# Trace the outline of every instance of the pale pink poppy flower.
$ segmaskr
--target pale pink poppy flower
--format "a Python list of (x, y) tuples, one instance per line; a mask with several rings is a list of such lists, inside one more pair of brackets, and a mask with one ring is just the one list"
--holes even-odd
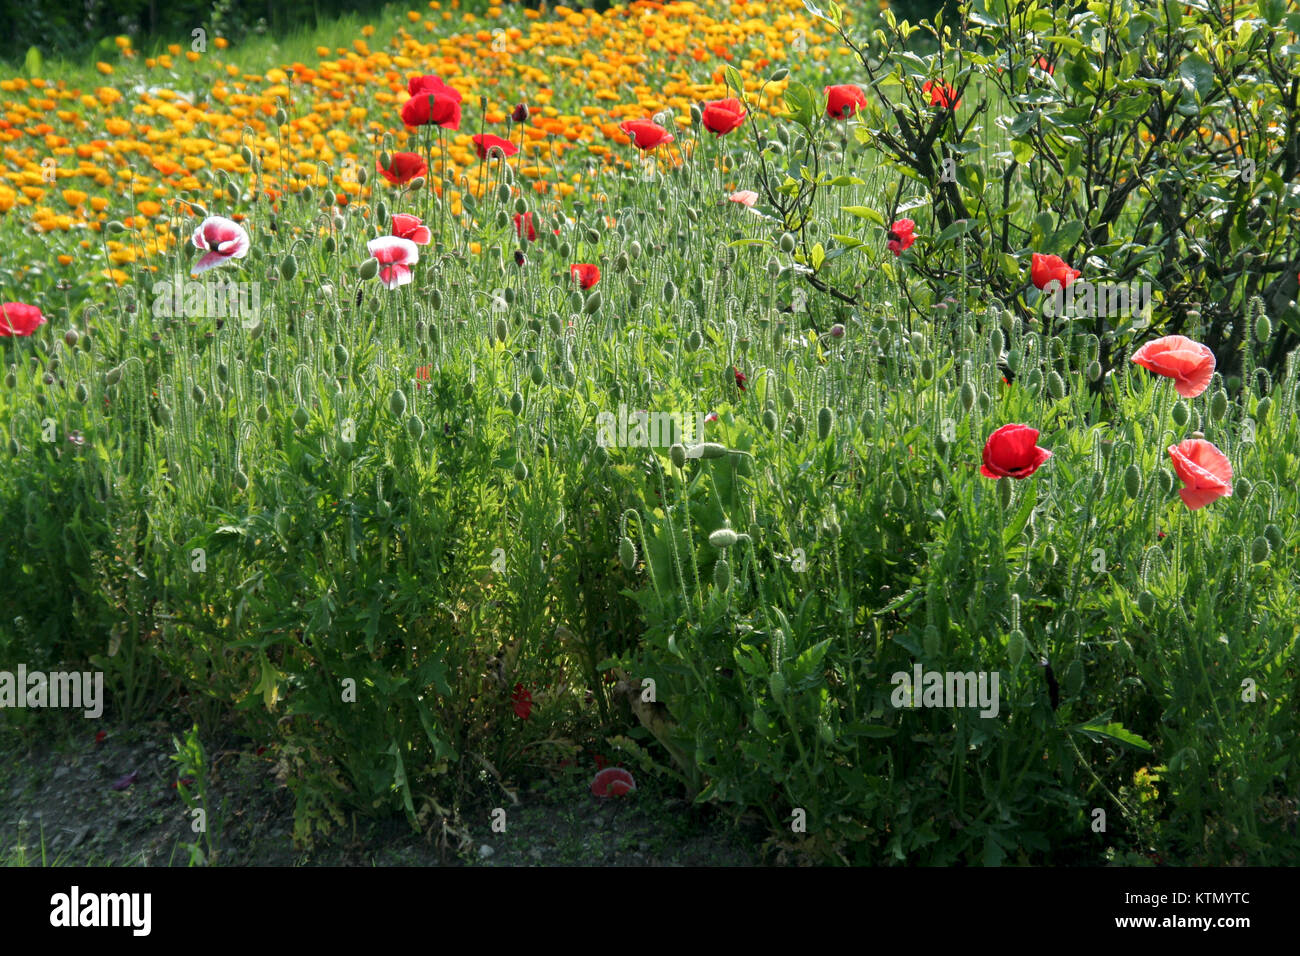
[(218, 216), (209, 216), (199, 227), (193, 235), (193, 245), (207, 252), (191, 268), (191, 273), (196, 275), (218, 266), (230, 260), (242, 258), (247, 255), (251, 244), (247, 233), (242, 226), (230, 219)]
[(1216, 360), (1211, 348), (1182, 335), (1170, 335), (1145, 343), (1130, 360), (1156, 374), (1172, 378), (1177, 392), (1182, 397), (1195, 397), (1203, 393), (1208, 386), (1216, 367)]
[(382, 236), (368, 242), (367, 249), (380, 264), (378, 278), (387, 289), (392, 290), (413, 281), (413, 273), (411, 267), (418, 261), (419, 253), (416, 244), (408, 239), (392, 236)]
[(752, 207), (759, 198), (757, 192), (750, 190), (741, 190), (731, 194), (729, 197), (730, 201), (740, 204), (748, 208)]

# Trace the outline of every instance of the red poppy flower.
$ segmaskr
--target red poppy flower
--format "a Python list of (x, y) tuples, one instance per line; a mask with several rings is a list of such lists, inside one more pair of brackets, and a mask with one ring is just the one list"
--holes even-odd
[(427, 381), (430, 379), (431, 369), (431, 365), (423, 365), (416, 368), (416, 379), (422, 381)]
[(1037, 58), (1036, 64), (1038, 68), (1046, 72), (1050, 75), (1054, 74), (1054, 66), (1044, 55)]
[(514, 225), (517, 237), (522, 238), (526, 228), (528, 242), (536, 241), (536, 230), (533, 218), (533, 213), (530, 211), (522, 214), (516, 213), (513, 217)]
[(1051, 451), (1035, 446), (1040, 431), (1029, 426), (1021, 424), (1008, 424), (994, 431), (987, 440), (983, 452), (983, 462), (980, 473), (989, 478), (1010, 477), (1020, 479), (1027, 477), (1052, 456)]
[(405, 152), (392, 153), (390, 166), (387, 170), (377, 162), (377, 169), (392, 185), (404, 185), (419, 177), (424, 176), (427, 171), (427, 166), (424, 160), (416, 154)]
[(591, 792), (599, 797), (621, 796), (636, 789), (636, 785), (632, 776), (628, 771), (621, 768), (612, 767), (600, 770), (596, 775), (591, 786)]
[(1068, 286), (1080, 276), (1081, 272), (1070, 267), (1058, 256), (1033, 253), (1031, 260), (1031, 280), (1036, 287), (1041, 290), (1052, 281), (1058, 281), (1062, 287)]
[(1173, 379), (1176, 390), (1181, 397), (1195, 397), (1203, 393), (1208, 386), (1216, 367), (1216, 358), (1208, 346), (1181, 335), (1170, 335), (1145, 343), (1133, 356), (1131, 361), (1152, 372)]
[(407, 239), (418, 245), (428, 245), (431, 241), (431, 232), (428, 227), (423, 225), (421, 218), (408, 214), (393, 214), (391, 218), (390, 234), (397, 237)]
[(485, 159), (489, 151), (494, 147), (499, 148), (506, 158), (512, 156), (518, 152), (518, 148), (511, 141), (492, 134), (478, 134), (471, 137), (477, 156), (481, 159)]
[(47, 321), (38, 307), (15, 302), (0, 303), (0, 337), (28, 336)]
[(652, 121), (647, 119), (625, 121), (619, 125), (619, 129), (631, 138), (635, 146), (644, 151), (650, 150), (663, 143), (674, 141), (674, 136), (663, 128)]
[(1179, 495), (1190, 510), (1196, 510), (1223, 496), (1231, 496), (1233, 475), (1230, 461), (1215, 445), (1202, 439), (1188, 439), (1167, 449), (1178, 477), (1184, 482), (1185, 487), (1179, 489)]
[(95, 743), (98, 744), (102, 743), (107, 737), (107, 732), (100, 730), (95, 735)]
[(603, 754), (595, 753), (593, 756), (594, 761), (598, 771), (605, 769), (609, 761)]
[(827, 116), (836, 119), (846, 119), (856, 114), (859, 109), (866, 107), (867, 103), (865, 95), (857, 85), (833, 85), (823, 88), (827, 98)]
[(954, 109), (960, 106), (961, 100), (956, 98), (956, 91), (952, 85), (939, 81), (927, 80), (922, 86), (922, 92), (930, 94), (930, 105)]
[(746, 389), (745, 382), (748, 380), (745, 374), (733, 366), (733, 372), (737, 386), (744, 392)]
[(728, 98), (705, 103), (702, 109), (702, 122), (705, 128), (717, 136), (725, 135), (742, 125), (748, 114), (738, 98)]
[(599, 267), (593, 264), (575, 264), (570, 267), (571, 276), (579, 282), (583, 290), (587, 290), (597, 284), (601, 277)]
[(531, 694), (521, 683), (517, 683), (513, 689), (512, 700), (514, 712), (520, 719), (529, 720), (533, 704)]
[(459, 130), (461, 118), (461, 93), (435, 76), (411, 77), (408, 87), (411, 97), (401, 108), (401, 117), (404, 124), (412, 128), (431, 124), (454, 130)]
[(901, 219), (893, 223), (888, 234), (887, 248), (897, 256), (901, 255), (901, 252), (909, 248), (915, 242), (914, 227), (914, 221), (910, 219)]

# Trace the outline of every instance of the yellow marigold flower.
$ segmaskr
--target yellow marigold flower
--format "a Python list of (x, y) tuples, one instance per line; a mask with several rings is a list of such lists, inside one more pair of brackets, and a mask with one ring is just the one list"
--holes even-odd
[(407, 12), (407, 19), (412, 23), (420, 21), (423, 15), (419, 11), (411, 10)]
[(109, 64), (101, 61), (96, 63), (96, 68), (101, 74), (108, 75), (113, 74), (113, 67)]
[(369, 37), (373, 35), (375, 31), (374, 26), (368, 24), (361, 27), (361, 33), (363, 37)]
[(149, 200), (140, 202), (137, 206), (137, 209), (141, 214), (151, 218), (158, 216), (162, 211), (161, 205), (155, 201)]
[(98, 212), (104, 211), (109, 205), (109, 200), (105, 197), (98, 196), (90, 198), (90, 205), (93, 211)]
[(7, 212), (12, 208), (18, 195), (10, 188), (6, 186), (0, 185), (0, 213)]
[(185, 55), (189, 62), (197, 62), (200, 58), (200, 54), (196, 52), (192, 51), (187, 51)]
[(100, 271), (100, 275), (112, 281), (116, 284), (120, 286), (124, 284), (128, 281), (129, 277), (126, 273), (118, 269), (105, 269)]
[(71, 207), (77, 207), (87, 200), (87, 193), (78, 190), (70, 189), (64, 189), (61, 194), (65, 202)]
[(72, 265), (75, 261), (74, 257), (67, 255), (60, 255), (56, 257), (59, 264), (66, 267)]
[(225, 49), (229, 46), (229, 42), (225, 37), (219, 36), (214, 39), (214, 44), (217, 49)]
[(125, 36), (117, 36), (114, 41), (118, 49), (123, 50), (127, 49), (131, 46), (131, 42), (129, 38)]
[(167, 48), (170, 54), (174, 56), (181, 54), (181, 46), (178, 44), (169, 44)]

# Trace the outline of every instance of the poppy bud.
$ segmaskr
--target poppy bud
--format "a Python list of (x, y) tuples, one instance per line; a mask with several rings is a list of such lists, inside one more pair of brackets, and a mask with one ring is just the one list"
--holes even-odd
[(509, 401), (509, 407), (512, 413), (517, 416), (521, 414), (523, 407), (523, 398), (520, 392), (516, 391), (512, 395)]
[(269, 422), (270, 414), (268, 407), (264, 404), (260, 404), (256, 411), (256, 416), (258, 421), (264, 425), (268, 420)]
[(663, 295), (666, 303), (670, 304), (674, 302), (677, 294), (677, 288), (671, 280), (666, 280), (663, 290)]
[(389, 406), (391, 412), (395, 418), (400, 419), (404, 417), (407, 411), (408, 404), (406, 395), (402, 390), (396, 389), (391, 394), (389, 400)]
[(762, 419), (764, 426), (770, 431), (775, 431), (778, 425), (778, 418), (775, 410), (768, 408), (763, 414)]
[(927, 381), (933, 378), (935, 371), (933, 361), (928, 357), (924, 357), (920, 365), (920, 374), (922, 379)]
[(725, 558), (721, 558), (714, 564), (713, 575), (714, 583), (717, 588), (722, 591), (728, 590), (731, 582), (731, 570), (729, 565)]
[(1283, 537), (1281, 529), (1275, 524), (1271, 523), (1264, 528), (1264, 534), (1269, 544), (1273, 550), (1281, 550), (1283, 543)]
[(672, 464), (679, 469), (684, 468), (686, 463), (686, 451), (684, 446), (680, 443), (676, 443), (671, 446), (669, 451)]
[(1157, 480), (1160, 490), (1163, 495), (1167, 495), (1173, 490), (1174, 479), (1172, 473), (1166, 469), (1161, 469), (1157, 474)]
[(583, 309), (584, 313), (589, 315), (594, 313), (599, 310), (603, 300), (600, 290), (593, 290), (591, 294), (588, 296), (583, 305)]
[(1256, 408), (1256, 418), (1262, 421), (1266, 418), (1271, 407), (1271, 400), (1268, 396), (1264, 396), (1257, 401)]
[(959, 391), (959, 400), (965, 411), (969, 412), (974, 405), (976, 394), (973, 384), (969, 382), (964, 382)]
[(780, 82), (786, 79), (789, 73), (788, 68), (780, 68), (771, 75), (770, 82)]
[(519, 124), (526, 122), (529, 118), (530, 114), (529, 106), (525, 103), (521, 103), (516, 106), (512, 112), (512, 121)]
[(1048, 372), (1047, 381), (1047, 385), (1049, 394), (1053, 399), (1058, 400), (1062, 399), (1065, 394), (1065, 384), (1061, 375), (1054, 370)]
[(201, 406), (206, 402), (206, 392), (201, 386), (197, 384), (193, 386), (191, 393), (191, 397), (196, 404)]
[(1246, 478), (1241, 478), (1236, 481), (1235, 491), (1238, 499), (1243, 501), (1249, 498), (1254, 486), (1252, 482)]
[(292, 280), (296, 275), (298, 271), (298, 265), (296, 259), (292, 254), (287, 254), (282, 261), (280, 269), (281, 276), (286, 280)]
[(784, 706), (785, 693), (786, 685), (784, 677), (779, 671), (775, 671), (769, 675), (769, 686), (774, 702), (779, 706)]
[(360, 278), (364, 280), (368, 280), (372, 279), (378, 274), (379, 268), (379, 263), (377, 258), (371, 257), (362, 262), (358, 270)]
[(1005, 510), (1010, 504), (1012, 496), (1011, 478), (1002, 477), (997, 480), (997, 494), (1000, 506)]
[(88, 389), (84, 383), (78, 383), (75, 390), (74, 394), (77, 401), (84, 404), (88, 399)]
[(819, 410), (818, 417), (818, 434), (819, 440), (824, 441), (828, 438), (833, 428), (834, 422), (834, 411), (828, 407), (823, 407)]
[(539, 364), (534, 364), (530, 370), (530, 378), (535, 385), (542, 385), (545, 379), (545, 372)]
[(698, 105), (693, 103), (690, 107), (691, 126), (697, 128), (702, 125), (703, 118), (701, 109)]
[(425, 430), (425, 426), (418, 415), (412, 414), (407, 421), (406, 425), (408, 434), (413, 440), (418, 441), (422, 438)]
[(1125, 471), (1123, 479), (1124, 490), (1128, 498), (1133, 499), (1139, 496), (1141, 489), (1141, 474), (1139, 468), (1134, 464), (1130, 464)]
[(1184, 401), (1180, 400), (1173, 406), (1171, 417), (1177, 426), (1181, 428), (1186, 426), (1190, 419), (1190, 409)]
[(1007, 648), (1008, 658), (1013, 669), (1018, 667), (1025, 651), (1026, 639), (1023, 631), (1017, 628), (1012, 630), (1008, 635)]
[(1004, 336), (1000, 328), (992, 328), (989, 333), (989, 340), (990, 348), (995, 356), (1001, 354), (1005, 344)]
[(728, 451), (725, 445), (718, 443), (710, 442), (704, 442), (691, 447), (688, 451), (688, 457), (710, 459), (716, 459), (724, 457)]
[(1090, 382), (1096, 382), (1102, 377), (1102, 367), (1099, 361), (1093, 360), (1087, 365), (1086, 374)]
[(832, 325), (829, 331), (833, 338), (842, 338), (845, 334), (846, 330), (844, 324), (837, 323)]
[(625, 570), (630, 572), (635, 568), (637, 557), (636, 547), (630, 538), (625, 536), (620, 539), (618, 550), (619, 558), (620, 562)]
[(1251, 545), (1250, 556), (1253, 563), (1262, 563), (1267, 560), (1270, 554), (1270, 544), (1267, 538), (1261, 535), (1254, 538)]
[(1260, 314), (1255, 324), (1254, 331), (1257, 342), (1261, 343), (1265, 343), (1270, 339), (1272, 331), (1270, 320), (1267, 315)]
[(105, 231), (111, 234), (118, 234), (126, 231), (125, 225), (119, 221), (113, 220), (105, 224)]
[(1138, 597), (1138, 605), (1140, 610), (1144, 615), (1149, 616), (1153, 614), (1156, 608), (1156, 600), (1153, 594), (1148, 590), (1143, 590)]
[(788, 253), (792, 253), (796, 246), (796, 238), (791, 232), (786, 232), (781, 235), (779, 242), (779, 246), (782, 252)]
[(734, 545), (738, 541), (738, 536), (735, 531), (727, 527), (723, 527), (716, 530), (710, 534), (708, 539), (711, 546), (720, 549), (725, 549)]
[(498, 340), (504, 342), (508, 337), (509, 331), (507, 323), (504, 318), (498, 318), (494, 325), (494, 330)]
[(238, 490), (243, 491), (247, 489), (249, 483), (249, 479), (242, 469), (237, 469), (233, 477), (233, 483)]
[(791, 387), (787, 386), (782, 389), (782, 403), (786, 409), (794, 409), (796, 402), (795, 393)]

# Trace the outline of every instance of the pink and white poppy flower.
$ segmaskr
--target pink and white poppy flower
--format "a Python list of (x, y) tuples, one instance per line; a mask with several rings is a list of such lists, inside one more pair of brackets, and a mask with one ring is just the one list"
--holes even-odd
[(749, 190), (740, 190), (733, 193), (728, 197), (730, 201), (737, 203), (751, 209), (759, 197), (755, 191)]
[(209, 216), (199, 227), (193, 235), (193, 245), (207, 252), (191, 268), (191, 273), (196, 275), (218, 266), (230, 260), (242, 258), (247, 255), (251, 244), (247, 233), (242, 226), (230, 219), (218, 216)]
[(380, 264), (378, 278), (387, 289), (392, 290), (413, 281), (412, 266), (419, 260), (419, 251), (414, 241), (396, 236), (383, 236), (369, 241), (367, 247), (370, 253)]

